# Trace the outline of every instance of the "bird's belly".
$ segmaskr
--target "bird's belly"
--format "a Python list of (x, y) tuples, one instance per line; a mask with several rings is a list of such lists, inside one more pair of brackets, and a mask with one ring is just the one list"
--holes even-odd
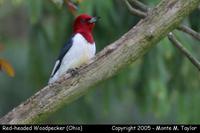
[(85, 53), (82, 53), (79, 57), (74, 60), (70, 67), (71, 68), (75, 68), (81, 66), (83, 64), (88, 62), (89, 60), (90, 59), (88, 54), (84, 52)]
[(66, 72), (68, 69), (72, 68), (76, 68), (86, 63), (93, 57), (94, 57), (95, 53), (95, 46), (89, 46), (92, 44), (88, 44), (86, 45), (80, 46), (68, 53), (70, 55), (66, 55), (63, 60), (61, 65), (61, 69), (60, 73)]

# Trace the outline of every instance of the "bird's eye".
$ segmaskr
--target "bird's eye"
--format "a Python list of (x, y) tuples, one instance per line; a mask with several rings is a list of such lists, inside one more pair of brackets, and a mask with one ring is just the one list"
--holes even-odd
[(82, 24), (86, 23), (86, 20), (85, 19), (81, 19), (80, 21)]

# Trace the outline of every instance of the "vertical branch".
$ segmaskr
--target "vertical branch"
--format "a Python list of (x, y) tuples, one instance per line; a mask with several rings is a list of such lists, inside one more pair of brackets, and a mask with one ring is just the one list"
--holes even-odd
[(194, 38), (200, 41), (200, 33), (199, 33), (184, 25), (180, 25), (177, 29), (190, 35)]
[(132, 7), (128, 0), (124, 0), (125, 3), (127, 7), (131, 14), (136, 15), (143, 18), (146, 17), (146, 13)]
[(172, 42), (172, 44), (176, 47), (190, 60), (193, 65), (194, 63), (194, 65), (200, 72), (200, 62), (194, 57), (192, 55), (187, 49), (183, 47), (181, 43), (177, 40), (174, 34), (170, 32), (168, 35), (168, 39)]
[(141, 2), (137, 0), (130, 0), (131, 3), (133, 3), (131, 4), (136, 6), (145, 12), (149, 12), (148, 11), (150, 8)]

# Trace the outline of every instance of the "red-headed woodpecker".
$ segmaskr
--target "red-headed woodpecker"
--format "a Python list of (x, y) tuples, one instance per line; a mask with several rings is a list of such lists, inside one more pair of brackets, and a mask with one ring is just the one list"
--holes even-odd
[(92, 35), (92, 31), (95, 25), (95, 23), (98, 19), (98, 17), (93, 17), (86, 14), (82, 14), (76, 18), (73, 25), (73, 34), (72, 36), (67, 43), (66, 42), (64, 46), (61, 50), (54, 67), (49, 80), (49, 83), (52, 83), (59, 79), (59, 77), (60, 77), (70, 69), (73, 69), (78, 67), (83, 64), (88, 62), (91, 58), (95, 56), (96, 49), (94, 39)]

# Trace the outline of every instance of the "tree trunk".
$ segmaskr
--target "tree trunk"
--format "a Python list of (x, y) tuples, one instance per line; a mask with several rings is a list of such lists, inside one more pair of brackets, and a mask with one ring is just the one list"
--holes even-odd
[(135, 61), (143, 55), (162, 39), (171, 31), (177, 27), (184, 18), (196, 8), (197, 8), (200, 3), (200, 0), (162, 0), (153, 10), (149, 11), (147, 17), (143, 19), (135, 26), (129, 31), (116, 41), (108, 46), (99, 53), (96, 56), (89, 64), (82, 67), (78, 69), (78, 75), (72, 75), (68, 73), (61, 78), (60, 81), (52, 85), (47, 86), (42, 89), (26, 101), (15, 108), (10, 112), (6, 115), (0, 119), (0, 123), (13, 124), (31, 123), (35, 123), (41, 120), (67, 103), (69, 103), (78, 98), (89, 90), (89, 88), (97, 83), (110, 77), (117, 73), (119, 69), (120, 69)]

